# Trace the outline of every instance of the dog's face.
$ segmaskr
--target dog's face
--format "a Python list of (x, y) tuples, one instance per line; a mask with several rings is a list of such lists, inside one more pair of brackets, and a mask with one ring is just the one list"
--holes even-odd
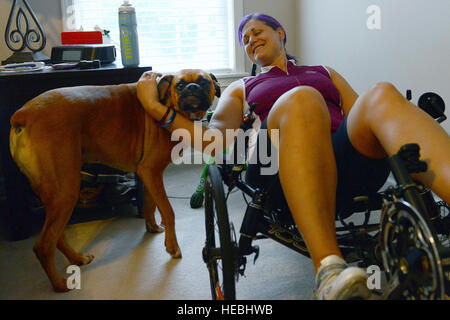
[(213, 74), (209, 74), (201, 70), (189, 69), (179, 71), (176, 75), (167, 75), (160, 79), (158, 86), (159, 94), (161, 102), (167, 106), (175, 108), (177, 112), (181, 112), (191, 120), (201, 120), (213, 102), (215, 96), (220, 97), (221, 92), (220, 87), (216, 78)]

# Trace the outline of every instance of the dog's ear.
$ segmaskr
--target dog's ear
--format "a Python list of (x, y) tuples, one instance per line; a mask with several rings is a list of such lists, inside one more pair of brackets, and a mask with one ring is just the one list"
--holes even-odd
[(212, 79), (214, 83), (215, 91), (215, 95), (220, 98), (221, 94), (221, 90), (220, 85), (217, 79), (214, 74), (211, 73), (209, 74)]
[(161, 103), (166, 104), (167, 100), (169, 96), (169, 89), (172, 83), (174, 76), (172, 75), (165, 75), (164, 77), (159, 80), (158, 84), (159, 98)]

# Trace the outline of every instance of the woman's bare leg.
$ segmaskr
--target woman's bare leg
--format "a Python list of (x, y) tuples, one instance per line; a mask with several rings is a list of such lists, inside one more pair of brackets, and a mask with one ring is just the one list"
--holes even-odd
[[(324, 257), (334, 254), (342, 257), (336, 240), (335, 225), (336, 165), (331, 143), (329, 114), (325, 102), (319, 92), (309, 87), (299, 87), (288, 92), (279, 98), (269, 114), (268, 123), (269, 135), (271, 129), (279, 129), (280, 141), (271, 141), (279, 149), (279, 174), (284, 193), (297, 226), (307, 245), (316, 269)], [(414, 176), (429, 187), (447, 202), (450, 202), (450, 139), (447, 133), (430, 117), (416, 106), (405, 99), (390, 83), (380, 83), (360, 97), (348, 115), (347, 126), (350, 139), (354, 147), (361, 153), (370, 158), (379, 158), (396, 153), (402, 145), (409, 143), (418, 143), (421, 148), (421, 157), (429, 164), (429, 171)]]
[(268, 116), (268, 130), (279, 129), (279, 143), (272, 138), (272, 142), (279, 151), (279, 175), (282, 188), (296, 224), (306, 243), (314, 265), (317, 270), (321, 260), (330, 255), (342, 256), (337, 243), (335, 228), (335, 198), (337, 182), (337, 173), (334, 154), (331, 139), (331, 123), (327, 105), (319, 92), (311, 87), (299, 87), (289, 91), (278, 99)]
[(379, 83), (359, 97), (348, 116), (347, 127), (350, 139), (354, 147), (365, 156), (378, 158), (386, 154), (391, 155), (396, 153), (402, 145), (409, 143), (418, 143), (421, 149), (421, 158), (428, 163), (428, 172), (414, 175), (416, 179), (422, 182), (444, 200), (450, 203), (450, 137), (440, 125), (426, 113), (412, 103), (406, 100), (392, 84), (386, 83)]

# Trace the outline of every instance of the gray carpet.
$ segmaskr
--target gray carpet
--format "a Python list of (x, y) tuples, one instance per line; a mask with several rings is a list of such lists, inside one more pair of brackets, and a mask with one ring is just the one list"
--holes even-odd
[[(0, 299), (163, 299), (167, 300), (180, 299), (210, 299), (209, 277), (201, 253), (205, 240), (204, 217), (203, 208), (192, 210), (189, 205), (189, 199), (199, 182), (202, 166), (196, 165), (170, 165), (165, 174), (166, 190), (176, 215), (176, 229), (179, 243), (183, 256), (181, 260), (174, 260), (164, 250), (164, 234), (149, 234), (145, 232), (144, 220), (136, 217), (136, 208), (132, 206), (121, 206), (107, 213), (99, 212), (101, 219), (69, 225), (66, 230), (67, 239), (76, 249), (93, 254), (95, 258), (91, 264), (81, 268), (81, 289), (62, 294), (53, 292), (48, 280), (33, 252), (32, 247), (38, 236), (39, 229), (30, 238), (16, 242), (0, 241)], [(313, 285), (313, 266), (310, 260), (290, 250), (271, 240), (259, 240), (260, 256), (255, 265), (250, 258), (245, 277), (240, 277), (237, 286), (237, 299), (263, 299), (310, 299)], [(241, 192), (230, 194), (229, 205), (229, 214), (237, 231), (245, 210), (245, 205)], [(58, 251), (56, 261), (61, 274), (65, 273), (68, 262)]]

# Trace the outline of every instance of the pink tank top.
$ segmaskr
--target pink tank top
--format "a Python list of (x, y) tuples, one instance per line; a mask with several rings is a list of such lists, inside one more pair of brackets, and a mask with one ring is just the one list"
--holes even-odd
[(288, 72), (286, 73), (278, 67), (272, 67), (269, 71), (261, 73), (254, 77), (250, 77), (244, 78), (246, 101), (250, 107), (253, 103), (257, 104), (255, 112), (260, 118), (261, 123), (264, 121), (273, 105), (280, 96), (290, 90), (298, 86), (311, 86), (320, 92), (325, 100), (329, 110), (331, 118), (331, 131), (335, 132), (343, 120), (344, 116), (341, 106), (341, 98), (339, 92), (331, 80), (329, 72), (323, 66), (296, 66), (290, 60), (287, 65)]

